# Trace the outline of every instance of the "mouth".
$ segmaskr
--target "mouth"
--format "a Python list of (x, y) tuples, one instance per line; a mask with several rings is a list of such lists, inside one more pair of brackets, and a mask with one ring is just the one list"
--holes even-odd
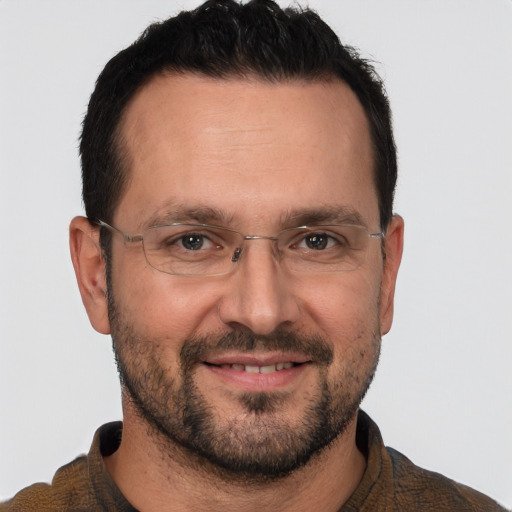
[(206, 361), (203, 363), (209, 366), (214, 366), (226, 370), (232, 370), (254, 374), (269, 374), (280, 371), (289, 369), (306, 363), (299, 363), (287, 361), (288, 362), (281, 362), (274, 364), (261, 365), (247, 364), (236, 363), (230, 364), (226, 364), (228, 363), (218, 365), (210, 363)]
[(247, 391), (267, 391), (283, 389), (294, 384), (313, 362), (305, 356), (294, 354), (239, 354), (234, 354), (208, 358), (203, 363), (203, 367), (211, 374), (225, 382), (230, 386), (240, 387)]

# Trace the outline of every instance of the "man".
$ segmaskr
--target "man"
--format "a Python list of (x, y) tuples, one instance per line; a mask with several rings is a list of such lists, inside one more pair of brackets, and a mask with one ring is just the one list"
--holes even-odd
[(256, 510), (269, 505), (278, 510), (502, 510), (495, 502), (464, 486), (418, 468), (396, 451), (384, 448), (376, 425), (358, 408), (376, 370), (381, 338), (391, 327), (395, 282), (403, 244), (403, 220), (392, 213), (396, 160), (388, 104), (378, 78), (355, 53), (342, 47), (330, 29), (313, 13), (284, 12), (265, 0), (242, 5), (224, 1), (211, 3), (150, 28), (138, 42), (113, 58), (100, 76), (85, 119), (81, 144), (84, 201), (88, 218), (74, 218), (70, 231), (72, 257), (84, 305), (95, 330), (112, 336), (123, 389), (124, 423), (104, 425), (97, 433), (90, 454), (58, 470), (51, 486), (37, 485), (20, 492), (4, 510)]

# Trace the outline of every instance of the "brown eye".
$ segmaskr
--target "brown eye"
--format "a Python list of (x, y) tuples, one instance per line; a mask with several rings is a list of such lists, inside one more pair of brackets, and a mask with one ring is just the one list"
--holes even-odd
[(181, 238), (181, 243), (185, 249), (194, 251), (199, 250), (203, 247), (204, 243), (204, 236), (197, 234), (191, 233), (187, 234)]
[(328, 244), (329, 238), (326, 234), (318, 233), (314, 233), (305, 237), (305, 243), (309, 249), (318, 250), (322, 250), (326, 248)]

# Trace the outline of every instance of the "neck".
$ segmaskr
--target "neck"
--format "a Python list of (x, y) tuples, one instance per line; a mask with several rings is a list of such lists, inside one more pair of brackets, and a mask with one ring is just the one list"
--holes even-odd
[(208, 463), (192, 460), (191, 455), (182, 448), (166, 440), (164, 454), (162, 441), (138, 415), (131, 404), (124, 403), (124, 425), (121, 445), (115, 453), (105, 459), (106, 468), (125, 497), (135, 508), (149, 512), (155, 511), (184, 512), (202, 510), (229, 512), (234, 511), (260, 511), (268, 508), (276, 512), (321, 510), (335, 512), (348, 500), (362, 478), (367, 461), (357, 448), (355, 440), (357, 415), (352, 420), (344, 433), (327, 448), (315, 456), (302, 468), (282, 479), (263, 483), (228, 479)]

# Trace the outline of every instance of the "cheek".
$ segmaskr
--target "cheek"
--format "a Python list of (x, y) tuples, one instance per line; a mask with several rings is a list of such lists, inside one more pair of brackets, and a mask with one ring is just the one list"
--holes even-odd
[[(122, 317), (131, 324), (134, 329), (144, 337), (155, 339), (183, 338), (189, 336), (197, 330), (214, 308), (214, 293), (205, 293), (204, 285), (189, 278), (179, 278), (161, 273), (144, 264), (139, 261), (132, 262), (120, 260), (116, 261), (116, 269), (112, 276), (112, 286), (116, 308)], [(127, 280), (126, 276), (135, 276)]]
[(332, 346), (334, 353), (334, 361), (329, 371), (331, 382), (354, 386), (359, 386), (372, 373), (377, 360), (380, 348), (379, 307), (379, 278), (377, 274), (370, 276), (363, 273), (355, 273), (323, 279), (322, 286), (318, 286), (314, 296), (310, 296), (308, 315), (313, 324), (312, 328), (320, 332)]
[(317, 277), (314, 286), (309, 287), (310, 292), (303, 301), (303, 306), (308, 315), (318, 327), (320, 327), (326, 337), (334, 342), (340, 338), (349, 338), (355, 340), (363, 336), (370, 329), (375, 329), (378, 319), (380, 283), (377, 275), (370, 276), (364, 273), (355, 272), (348, 274)]

